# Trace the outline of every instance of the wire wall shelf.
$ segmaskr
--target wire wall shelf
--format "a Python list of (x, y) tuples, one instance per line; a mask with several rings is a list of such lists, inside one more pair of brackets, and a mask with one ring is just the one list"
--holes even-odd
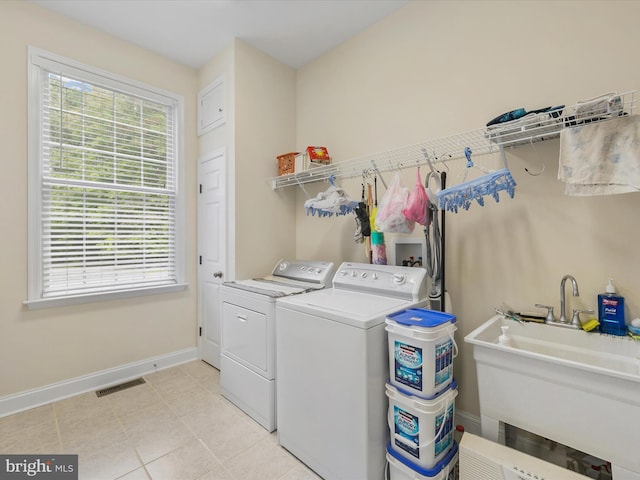
[(609, 120), (620, 116), (633, 114), (636, 101), (636, 90), (623, 93), (610, 93), (567, 107), (563, 106), (524, 114), (513, 120), (497, 123), (484, 128), (383, 152), (325, 165), (315, 166), (301, 172), (283, 175), (269, 179), (273, 190), (285, 187), (327, 180), (332, 174), (336, 178), (352, 178), (370, 174), (426, 165), (436, 166), (439, 162), (447, 162), (465, 157), (465, 148), (470, 148), (474, 156), (496, 153), (502, 148), (534, 143), (559, 137), (563, 129)]

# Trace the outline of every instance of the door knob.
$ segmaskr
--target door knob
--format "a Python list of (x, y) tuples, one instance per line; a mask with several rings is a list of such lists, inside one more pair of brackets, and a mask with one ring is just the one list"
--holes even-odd
[(222, 270), (217, 272), (213, 273), (213, 277), (216, 278), (222, 278), (223, 274)]

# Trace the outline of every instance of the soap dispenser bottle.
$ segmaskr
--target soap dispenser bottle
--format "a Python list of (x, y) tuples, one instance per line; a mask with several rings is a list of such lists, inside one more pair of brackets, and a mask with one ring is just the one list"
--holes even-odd
[(502, 333), (499, 337), (498, 342), (500, 345), (511, 346), (511, 340), (508, 334), (509, 327), (507, 326), (501, 326)]
[(602, 333), (623, 336), (627, 335), (627, 329), (625, 321), (624, 306), (624, 298), (616, 294), (616, 289), (611, 278), (609, 280), (604, 292), (598, 295), (598, 319), (600, 323), (600, 332)]

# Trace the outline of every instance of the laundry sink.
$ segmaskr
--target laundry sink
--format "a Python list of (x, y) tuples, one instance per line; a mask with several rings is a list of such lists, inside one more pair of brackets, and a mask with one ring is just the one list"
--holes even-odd
[[(629, 337), (618, 337), (530, 322), (522, 323), (496, 315), (466, 336), (465, 341), (473, 345), (473, 355), (477, 366), (482, 435), (497, 442), (500, 422), (511, 424), (612, 462), (615, 480), (640, 479), (640, 431), (634, 423), (640, 416), (640, 344)], [(506, 325), (508, 343), (498, 342)]]
[[(640, 382), (640, 344), (627, 337), (618, 337), (562, 328), (534, 322), (519, 322), (497, 315), (467, 336), (464, 340), (474, 345), (493, 346), (499, 349), (511, 349), (520, 350), (519, 354), (584, 370), (631, 379)], [(502, 333), (502, 326), (507, 326), (508, 345), (499, 345), (498, 339)]]

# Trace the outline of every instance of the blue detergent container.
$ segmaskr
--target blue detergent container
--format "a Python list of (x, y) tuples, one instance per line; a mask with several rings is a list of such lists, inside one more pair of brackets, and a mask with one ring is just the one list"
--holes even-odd
[(388, 419), (391, 439), (390, 443), (391, 448), (398, 458), (402, 457), (418, 467), (425, 469), (432, 469), (447, 456), (454, 442), (453, 432), (454, 428), (455, 400), (457, 393), (457, 385), (455, 380), (444, 390), (430, 399), (421, 398), (405, 390), (395, 387), (388, 382), (386, 386), (386, 393), (389, 402)]
[(388, 333), (389, 367), (389, 382), (396, 387), (408, 391), (412, 394), (424, 398), (429, 398), (448, 388), (453, 380), (453, 360), (457, 353), (457, 347), (454, 340), (456, 316), (447, 313), (420, 308), (410, 308), (387, 316), (385, 329)]
[(391, 480), (453, 480), (457, 478), (458, 454), (458, 446), (454, 439), (453, 445), (448, 454), (432, 468), (428, 469), (422, 468), (409, 460), (403, 457), (393, 450), (390, 443), (387, 446), (387, 452), (386, 457), (389, 463), (390, 477)]

